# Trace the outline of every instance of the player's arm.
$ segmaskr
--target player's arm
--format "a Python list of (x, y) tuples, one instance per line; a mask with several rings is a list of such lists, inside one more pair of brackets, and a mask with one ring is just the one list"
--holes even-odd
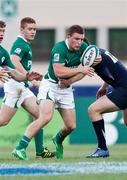
[(10, 72), (10, 76), (14, 78), (15, 80), (21, 82), (19, 81), (23, 81), (26, 80), (26, 76), (27, 72), (24, 68), (20, 62), (21, 61), (21, 57), (17, 55), (13, 54), (9, 57), (11, 57), (11, 60), (14, 65), (16, 69), (15, 70), (11, 70)]
[(76, 82), (82, 79), (85, 75), (81, 73), (78, 73), (77, 75), (70, 77), (72, 78), (66, 79), (60, 79), (59, 82), (59, 87), (61, 88), (65, 88), (69, 86), (75, 82)]
[(21, 61), (21, 57), (17, 55), (13, 54), (11, 56), (11, 60), (12, 62), (15, 66), (17, 70), (23, 74), (26, 74), (27, 72), (24, 68), (20, 62)]
[[(26, 77), (27, 72), (23, 66), (22, 65), (20, 61), (21, 61), (21, 57), (17, 55), (13, 54), (11, 55), (11, 59), (16, 68), (19, 72), (19, 75), (22, 76), (24, 74)], [(39, 80), (35, 80), (35, 78), (32, 82), (31, 80), (31, 85), (35, 87), (39, 87)], [(41, 78), (40, 79), (41, 81)]]
[(73, 68), (65, 67), (64, 64), (56, 63), (54, 63), (53, 66), (54, 72), (57, 78), (58, 77), (59, 79), (64, 78), (69, 78), (78, 74), (81, 73), (84, 75), (88, 75), (91, 71), (94, 71), (93, 68), (92, 68), (88, 66), (84, 66), (83, 68), (83, 66), (75, 68)]
[[(64, 88), (67, 87), (72, 84), (80, 80), (85, 77), (85, 75), (81, 73), (78, 73), (77, 75), (70, 77), (72, 78), (66, 79), (61, 79), (59, 80), (59, 84), (60, 88)], [(94, 71), (92, 68), (90, 72), (88, 73), (90, 74), (86, 74), (91, 77), (94, 76)]]
[(27, 72), (26, 74), (20, 73), (17, 69), (13, 69), (8, 72), (9, 76), (10, 76), (14, 79), (19, 82), (25, 81), (26, 80), (31, 81), (35, 80), (40, 81), (42, 80), (42, 75), (36, 72), (31, 71), (33, 72)]
[[(14, 79), (19, 82), (26, 80), (30, 81), (34, 80), (34, 79), (38, 81), (39, 79), (39, 82), (42, 78), (42, 75), (38, 74), (40, 73), (35, 72), (19, 71), (19, 68), (16, 68), (14, 62), (13, 64), (8, 53), (6, 55), (6, 61), (5, 59), (3, 66), (5, 71), (6, 70), (8, 74), (8, 75), (12, 77)], [(20, 62), (19, 65), (21, 64)]]
[(3, 69), (3, 70), (7, 71), (8, 75), (12, 77), (13, 78), (18, 81), (22, 81), (27, 79), (26, 75), (26, 71), (25, 73), (22, 73), (16, 69), (15, 65), (11, 60), (9, 55), (7, 51), (5, 51), (5, 56), (6, 54), (5, 58), (6, 57), (2, 65)]

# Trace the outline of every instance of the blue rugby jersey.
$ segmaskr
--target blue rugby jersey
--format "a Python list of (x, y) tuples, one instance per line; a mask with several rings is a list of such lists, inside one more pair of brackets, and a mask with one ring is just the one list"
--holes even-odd
[(99, 76), (107, 83), (114, 87), (119, 86), (127, 86), (127, 70), (125, 66), (115, 57), (109, 52), (103, 49), (101, 49), (99, 48), (100, 53), (102, 57), (102, 62), (94, 67), (95, 71), (97, 74)]

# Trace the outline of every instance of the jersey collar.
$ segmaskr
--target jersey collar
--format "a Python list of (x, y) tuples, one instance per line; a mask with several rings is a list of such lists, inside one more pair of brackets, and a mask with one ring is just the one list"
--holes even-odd
[(24, 40), (24, 41), (28, 43), (28, 42), (23, 36), (19, 35), (18, 34), (18, 38), (20, 38)]
[(67, 40), (66, 38), (65, 43), (68, 49), (71, 49), (69, 47), (68, 38)]

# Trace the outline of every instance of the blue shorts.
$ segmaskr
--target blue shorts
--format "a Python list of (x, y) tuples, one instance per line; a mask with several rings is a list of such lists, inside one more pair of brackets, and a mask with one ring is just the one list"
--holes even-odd
[(112, 91), (107, 94), (107, 96), (118, 108), (119, 106), (119, 109), (123, 110), (127, 108), (127, 87), (116, 87), (112, 89)]

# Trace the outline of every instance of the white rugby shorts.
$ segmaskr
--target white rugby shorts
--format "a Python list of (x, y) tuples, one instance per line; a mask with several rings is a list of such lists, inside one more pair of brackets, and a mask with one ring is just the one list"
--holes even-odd
[(26, 87), (25, 86), (23, 82), (18, 82), (12, 79), (9, 80), (9, 81), (4, 84), (4, 91), (5, 95), (3, 99), (3, 103), (10, 107), (15, 108), (19, 108), (25, 99), (31, 97), (31, 96), (35, 96), (32, 91), (28, 90), (30, 89)]
[(40, 100), (50, 99), (51, 100), (55, 103), (55, 107), (57, 108), (72, 109), (75, 107), (74, 103), (74, 99), (72, 86), (63, 89), (59, 88), (58, 84), (48, 81), (50, 80), (45, 79), (44, 78), (41, 82), (39, 89), (39, 92), (37, 97), (37, 101), (40, 102)]

